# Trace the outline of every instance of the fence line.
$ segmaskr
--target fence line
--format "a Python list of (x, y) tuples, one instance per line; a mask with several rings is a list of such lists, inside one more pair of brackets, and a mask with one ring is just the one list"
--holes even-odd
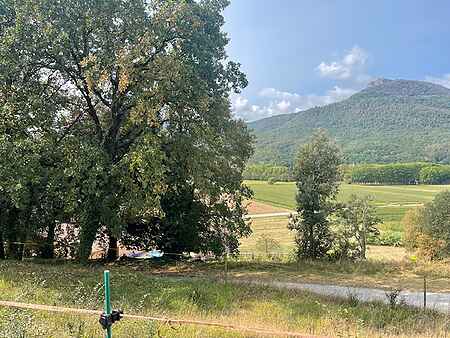
[[(246, 327), (237, 325), (214, 322), (193, 320), (168, 318), (128, 314), (123, 314), (123, 318), (126, 318), (138, 320), (163, 322), (163, 323), (168, 325), (173, 324), (181, 324), (214, 327), (242, 332), (250, 332), (268, 336), (294, 337), (301, 338), (327, 338), (318, 336), (306, 335), (295, 332), (264, 329), (262, 328)], [(34, 310), (37, 310), (60, 313), (74, 313), (84, 315), (101, 315), (103, 311), (75, 308), (71, 308), (45, 305), (24, 303), (9, 301), (0, 301), (0, 306)]]

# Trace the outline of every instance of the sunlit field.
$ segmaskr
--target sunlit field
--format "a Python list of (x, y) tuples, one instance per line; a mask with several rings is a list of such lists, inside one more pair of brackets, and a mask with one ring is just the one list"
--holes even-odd
[[(437, 193), (450, 189), (450, 185), (397, 185), (389, 186), (367, 185), (341, 184), (338, 200), (344, 202), (353, 194), (360, 196), (370, 195), (373, 199), (372, 204), (377, 207), (377, 212), (383, 222), (379, 227), (383, 234), (400, 239), (403, 233), (403, 229), (401, 221), (406, 211), (424, 204), (431, 201)], [(295, 210), (295, 201), (296, 187), (294, 182), (281, 182), (274, 184), (269, 184), (264, 181), (246, 181), (246, 184), (254, 191), (254, 195), (253, 199), (258, 202), (263, 203), (280, 208)], [(285, 218), (265, 219), (260, 219), (254, 220), (252, 225), (254, 232), (251, 238), (243, 241), (242, 249), (246, 250), (255, 245), (255, 240), (264, 232), (280, 242), (283, 250), (291, 248), (293, 244), (293, 234), (286, 229), (287, 219)]]
[[(399, 185), (389, 186), (367, 185), (342, 184), (339, 192), (338, 200), (345, 201), (353, 194), (360, 196), (370, 195), (373, 199), (373, 204), (380, 208), (379, 212), (381, 216), (385, 216), (391, 220), (400, 218), (408, 208), (431, 201), (438, 192), (450, 189), (450, 185)], [(295, 199), (296, 187), (294, 182), (281, 182), (271, 185), (264, 181), (247, 181), (245, 182), (254, 192), (254, 200), (265, 203), (284, 208), (295, 209)], [(392, 214), (391, 210), (399, 210)]]

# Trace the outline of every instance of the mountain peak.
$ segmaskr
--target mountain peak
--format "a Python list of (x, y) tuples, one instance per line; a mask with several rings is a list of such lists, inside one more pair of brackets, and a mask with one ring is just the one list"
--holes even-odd
[(393, 81), (385, 78), (377, 78), (377, 79), (370, 81), (367, 86), (368, 88), (383, 85)]
[(430, 145), (445, 145), (450, 138), (450, 89), (439, 85), (423, 81), (380, 79), (376, 79), (369, 84), (367, 88), (342, 101), (325, 106), (313, 108), (294, 114), (281, 115), (249, 123), (249, 126), (257, 137), (257, 142), (253, 162), (292, 164), (299, 146), (307, 141), (316, 128), (326, 129), (342, 147), (348, 163), (371, 162), (379, 163), (423, 161)]
[(379, 78), (369, 82), (368, 87), (360, 92), (361, 95), (376, 96), (427, 96), (431, 95), (446, 96), (450, 96), (450, 89), (447, 88), (440, 85), (424, 81), (408, 80), (399, 79), (393, 80), (383, 78)]

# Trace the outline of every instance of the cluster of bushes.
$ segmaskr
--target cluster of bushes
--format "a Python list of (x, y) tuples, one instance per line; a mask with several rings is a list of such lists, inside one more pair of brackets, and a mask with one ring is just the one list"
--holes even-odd
[(443, 165), (424, 163), (417, 162), (419, 163), (406, 163), (384, 164), (375, 164), (359, 165), (346, 168), (347, 180), (352, 183), (369, 184), (445, 184), (450, 183), (450, 165)]
[(405, 229), (404, 243), (406, 248), (417, 253), (419, 257), (424, 257), (430, 259), (436, 259), (450, 256), (450, 192), (446, 191), (438, 194), (432, 202), (425, 205), (424, 207), (411, 210), (406, 213), (403, 222)]
[(272, 182), (281, 181), (288, 181), (292, 180), (291, 173), (288, 167), (268, 164), (249, 164), (246, 168), (243, 174), (244, 179), (249, 180), (264, 180)]
[(445, 184), (450, 182), (450, 165), (432, 165), (434, 166), (429, 166), (422, 168), (419, 174), (419, 182), (423, 184)]
[(368, 239), (367, 243), (373, 245), (389, 246), (393, 246), (398, 247), (403, 245), (402, 233), (398, 231), (392, 231), (388, 230), (390, 231), (384, 231), (379, 233), (379, 235), (375, 236), (369, 236)]

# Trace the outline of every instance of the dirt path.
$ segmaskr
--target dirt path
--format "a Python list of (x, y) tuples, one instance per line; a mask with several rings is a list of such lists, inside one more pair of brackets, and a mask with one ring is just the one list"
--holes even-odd
[(292, 211), (290, 212), (276, 212), (272, 213), (256, 214), (250, 214), (245, 217), (248, 218), (255, 219), (260, 218), (264, 218), (279, 217), (284, 216), (295, 215), (298, 213), (293, 211)]

